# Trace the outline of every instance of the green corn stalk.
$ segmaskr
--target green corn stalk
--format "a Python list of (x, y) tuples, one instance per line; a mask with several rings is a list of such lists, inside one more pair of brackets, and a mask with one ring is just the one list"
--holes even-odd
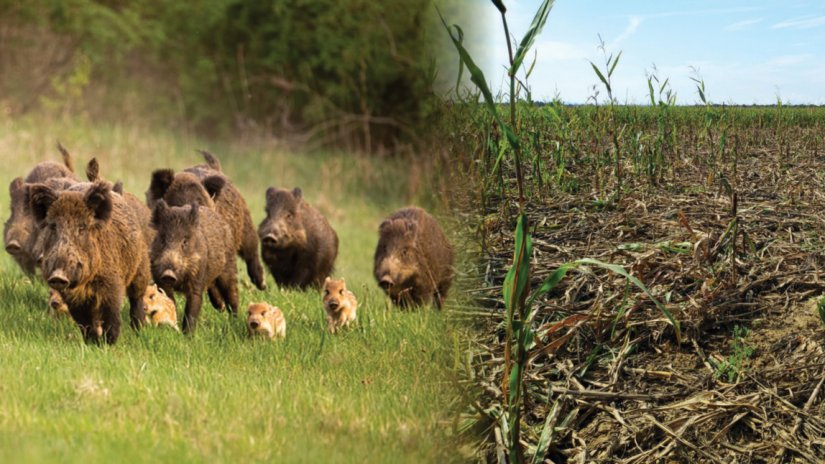
[(617, 55), (610, 54), (608, 57), (604, 42), (600, 36), (600, 48), (604, 54), (605, 62), (604, 73), (592, 60), (590, 63), (593, 70), (606, 89), (608, 97), (608, 120), (606, 126), (613, 146), (614, 156), (613, 154), (614, 167), (617, 183), (616, 200), (621, 198), (623, 181), (621, 165), (621, 149), (619, 141), (621, 139), (626, 126), (617, 132), (616, 126), (615, 109), (614, 109), (616, 100), (613, 95), (612, 88), (612, 76), (618, 64), (622, 54), (621, 50)]

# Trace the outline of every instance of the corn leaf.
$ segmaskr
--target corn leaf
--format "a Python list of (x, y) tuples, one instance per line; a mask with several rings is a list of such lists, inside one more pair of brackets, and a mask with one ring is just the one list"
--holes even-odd
[(613, 73), (617, 65), (622, 54), (622, 51), (619, 51), (618, 55), (616, 56), (614, 62), (613, 60), (612, 65), (610, 68), (608, 72), (608, 76), (612, 76)]
[(519, 140), (508, 125), (501, 119), (495, 104), (495, 101), (482, 71), (476, 64), (469, 53), (463, 45), (463, 32), (458, 25), (448, 26), (439, 9), (437, 10), (440, 18), (450, 37), (459, 55), (461, 62), (467, 69), (470, 73), (471, 81), (481, 92), (488, 110), (502, 129), (510, 145), (516, 150), (519, 146)]
[(555, 0), (544, 0), (537, 11), (531, 24), (520, 43), (511, 66), (508, 72), (510, 76), (513, 76), (524, 60), (527, 53), (533, 44), (543, 28), (545, 24), (550, 11), (554, 4)]
[(602, 73), (598, 68), (593, 62), (590, 62), (591, 65), (593, 69), (601, 81), (605, 86), (607, 88), (608, 92), (612, 92), (609, 84), (607, 80)]
[(534, 464), (540, 464), (543, 460), (548, 448), (552, 441), (553, 434), (559, 411), (558, 402), (556, 400), (547, 416), (539, 440), (536, 446), (536, 450), (532, 462)]
[(666, 317), (674, 328), (678, 344), (682, 342), (680, 327), (678, 322), (664, 305), (656, 299), (643, 283), (637, 278), (629, 274), (622, 266), (606, 263), (590, 258), (585, 258), (575, 261), (575, 263), (585, 265), (591, 265), (603, 268), (620, 275), (626, 278), (648, 296)]

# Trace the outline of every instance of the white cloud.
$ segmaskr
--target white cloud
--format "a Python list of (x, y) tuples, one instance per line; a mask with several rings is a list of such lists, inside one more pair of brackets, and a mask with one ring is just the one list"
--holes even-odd
[(728, 25), (722, 29), (725, 31), (729, 31), (729, 32), (745, 30), (750, 28), (750, 27), (763, 21), (763, 18), (755, 18), (736, 22)]
[(782, 29), (786, 28), (803, 29), (808, 29), (821, 26), (825, 26), (825, 16), (812, 17), (808, 16), (809, 17), (804, 17), (787, 20), (777, 23), (771, 26), (772, 29)]
[(624, 31), (611, 42), (608, 47), (610, 49), (615, 49), (624, 41), (633, 35), (638, 29), (642, 21), (642, 17), (633, 15), (628, 18), (629, 22), (627, 26)]
[(775, 67), (789, 66), (806, 63), (814, 59), (815, 55), (808, 53), (804, 54), (798, 54), (784, 55), (776, 57), (768, 61), (765, 65)]

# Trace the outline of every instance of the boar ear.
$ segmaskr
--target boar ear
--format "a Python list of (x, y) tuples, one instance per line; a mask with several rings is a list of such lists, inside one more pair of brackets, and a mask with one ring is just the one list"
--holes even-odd
[(164, 296), (166, 296), (166, 292), (162, 289), (164, 288), (158, 287), (156, 286), (158, 293), (159, 293)]
[(325, 287), (330, 281), (331, 279), (328, 275), (325, 279), (324, 283)]
[(209, 195), (214, 199), (219, 195), (226, 184), (226, 180), (220, 176), (212, 176), (205, 178), (202, 182)]
[(154, 208), (152, 213), (151, 224), (156, 229), (165, 222), (165, 218), (168, 212), (169, 208), (165, 200), (161, 199), (156, 204)]
[(269, 206), (275, 202), (276, 195), (278, 190), (274, 187), (269, 187), (266, 192), (266, 202), (267, 206)]
[(84, 199), (87, 206), (93, 213), (95, 219), (105, 221), (109, 220), (111, 216), (113, 208), (113, 203), (111, 195), (111, 190), (112, 186), (109, 182), (97, 181), (92, 186), (85, 194)]
[(381, 223), (379, 227), (379, 231), (383, 231), (390, 226), (391, 222), (391, 220), (387, 219)]
[(9, 190), (10, 196), (14, 196), (15, 193), (23, 187), (24, 182), (22, 178), (21, 177), (17, 177), (10, 183)]
[(162, 199), (174, 179), (174, 171), (170, 169), (163, 169), (161, 170), (157, 170), (153, 172), (149, 192), (153, 199)]
[(29, 187), (29, 191), (30, 205), (35, 218), (38, 223), (42, 222), (46, 218), (48, 211), (51, 206), (57, 199), (57, 195), (53, 189), (43, 184), (34, 184)]
[(199, 208), (198, 204), (193, 202), (190, 206), (190, 209), (188, 218), (190, 222), (194, 225), (198, 224), (199, 214)]
[(99, 177), (99, 165), (96, 158), (92, 158), (87, 164), (86, 169), (86, 174), (88, 181), (93, 182), (97, 181)]
[(292, 191), (292, 194), (296, 200), (301, 200), (302, 196), (302, 191), (299, 187), (295, 187)]
[(112, 189), (112, 191), (119, 194), (119, 195), (123, 195), (123, 185), (122, 181), (119, 181), (115, 183)]

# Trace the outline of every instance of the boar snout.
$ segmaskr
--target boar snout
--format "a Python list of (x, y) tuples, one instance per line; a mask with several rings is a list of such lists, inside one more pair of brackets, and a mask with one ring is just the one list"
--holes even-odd
[(5, 246), (6, 251), (11, 254), (15, 254), (21, 252), (22, 248), (20, 244), (17, 240), (10, 240)]
[(70, 281), (65, 273), (61, 268), (52, 272), (47, 281), (49, 286), (57, 290), (64, 289), (69, 286)]
[(278, 244), (279, 240), (277, 236), (273, 233), (270, 233), (265, 236), (264, 236), (262, 240), (264, 245), (269, 246), (276, 247)]
[(328, 304), (329, 309), (334, 311), (335, 310), (339, 307), (339, 303), (338, 300), (336, 300), (332, 299), (334, 300), (329, 300), (327, 304)]
[(379, 282), (380, 287), (385, 290), (389, 290), (394, 284), (394, 281), (388, 275), (383, 277), (382, 277)]
[(249, 326), (253, 329), (257, 329), (259, 327), (259, 323), (258, 322), (253, 320), (254, 321), (249, 322)]
[(57, 299), (51, 299), (50, 302), (50, 307), (55, 310), (58, 310), (61, 304), (60, 303)]
[(173, 270), (167, 269), (162, 274), (160, 280), (165, 285), (173, 285), (177, 282), (178, 278)]

